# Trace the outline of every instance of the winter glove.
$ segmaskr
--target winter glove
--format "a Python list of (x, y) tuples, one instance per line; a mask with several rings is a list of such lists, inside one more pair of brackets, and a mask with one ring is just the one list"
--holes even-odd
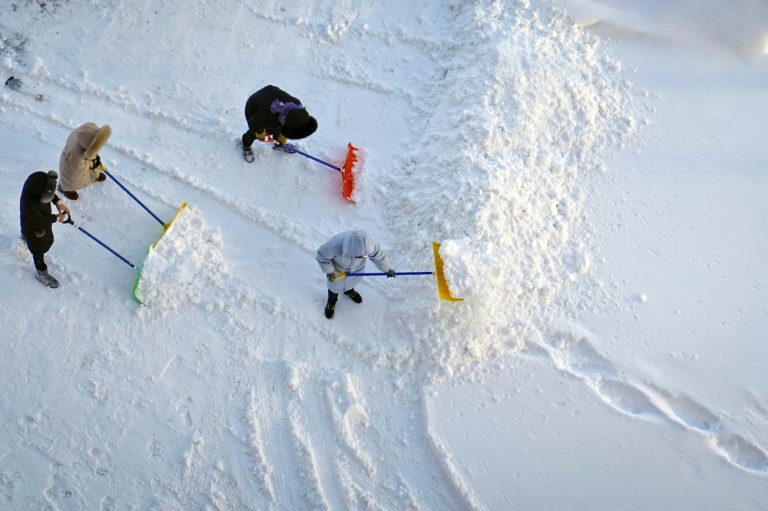
[(267, 141), (266, 140), (267, 135), (266, 130), (262, 130), (261, 132), (256, 134), (255, 136), (257, 137), (259, 141), (263, 142)]
[(344, 273), (335, 270), (327, 274), (327, 277), (329, 282), (334, 282), (340, 279), (344, 276)]
[(386, 272), (387, 278), (394, 278), (396, 275), (396, 273), (394, 269), (390, 269)]
[(106, 170), (101, 161), (99, 154), (98, 156), (97, 154), (95, 159), (91, 161), (91, 168), (94, 169), (102, 170)]

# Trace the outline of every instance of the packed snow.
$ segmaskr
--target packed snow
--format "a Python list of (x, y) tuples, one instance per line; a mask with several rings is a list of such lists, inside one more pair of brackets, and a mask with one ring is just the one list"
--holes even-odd
[(211, 232), (207, 227), (204, 217), (192, 208), (182, 207), (165, 229), (164, 235), (156, 244), (152, 245), (140, 269), (140, 275), (137, 279), (136, 296), (142, 304), (156, 309), (168, 311), (184, 305), (197, 305), (205, 302), (213, 287), (227, 281), (227, 264), (222, 252), (222, 241), (220, 231)]
[[(2, 396), (0, 400), (0, 509), (387, 509), (764, 509), (768, 498), (768, 406), (766, 281), (768, 161), (765, 145), (768, 12), (761, 0), (742, 0), (705, 9), (693, 1), (504, 0), (391, 2), (214, 2), (22, 1), (0, 11), (0, 68), (24, 86), (0, 91), (0, 179), (4, 193), (0, 238)], [(36, 282), (31, 257), (18, 233), (18, 196), (29, 173), (54, 169), (69, 132), (86, 121), (111, 125), (113, 133), (100, 157), (111, 173), (170, 227), (165, 229), (110, 178), (82, 190), (79, 201), (67, 201), (75, 221), (136, 267), (132, 268), (70, 225), (54, 224), (55, 243), (45, 258), (62, 287), (51, 290)], [(296, 143), (301, 150), (338, 166), (349, 142), (360, 148), (353, 205), (342, 198), (340, 173), (312, 160), (255, 143), (255, 163), (244, 162), (239, 147), (246, 98), (271, 83), (298, 97), (320, 124), (317, 133)], [(435, 271), (432, 242), (438, 240), (447, 284), (460, 302), (440, 301), (433, 276), (367, 277), (359, 287), (362, 305), (341, 296), (332, 321), (323, 316), (327, 283), (315, 260), (315, 250), (336, 233), (363, 228), (386, 250), (396, 271)]]

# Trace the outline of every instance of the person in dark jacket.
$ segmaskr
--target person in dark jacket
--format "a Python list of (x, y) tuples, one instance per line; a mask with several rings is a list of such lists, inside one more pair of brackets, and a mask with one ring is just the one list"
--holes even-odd
[[(59, 286), (58, 281), (48, 273), (44, 257), (54, 242), (52, 224), (65, 221), (70, 210), (55, 193), (59, 174), (52, 170), (48, 172), (36, 172), (30, 175), (25, 181), (20, 199), (20, 223), (22, 236), (33, 257), (34, 264), (37, 271), (36, 278), (48, 287), (55, 288)], [(51, 214), (51, 203), (56, 206), (59, 214)]]
[(241, 146), (245, 160), (250, 163), (254, 158), (251, 145), (257, 139), (264, 141), (270, 134), (276, 141), (273, 147), (288, 152), (292, 152), (288, 147), (284, 147), (290, 139), (302, 139), (308, 137), (316, 131), (318, 126), (317, 122), (307, 111), (299, 99), (271, 84), (250, 95), (245, 107), (245, 115), (248, 125), (248, 130), (242, 135)]

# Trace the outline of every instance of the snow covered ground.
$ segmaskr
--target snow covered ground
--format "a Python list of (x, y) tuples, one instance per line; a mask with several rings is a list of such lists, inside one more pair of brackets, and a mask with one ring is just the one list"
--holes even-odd
[[(768, 498), (768, 357), (767, 231), (768, 8), (759, 0), (731, 2), (585, 0), (423, 1), (211, 2), (57, 0), (45, 3), (21, 1), (0, 10), (0, 67), (46, 101), (5, 88), (0, 94), (0, 290), (1, 358), (0, 509), (440, 509), (764, 509)], [(32, 260), (18, 236), (18, 196), (29, 173), (54, 168), (69, 131), (88, 121), (112, 126), (113, 134), (101, 156), (109, 171), (162, 219), (170, 220), (184, 201), (189, 204), (148, 257), (163, 228), (111, 180), (88, 187), (71, 207), (74, 221), (134, 263), (144, 264), (140, 307), (131, 296), (136, 272), (70, 225), (54, 225), (56, 241), (46, 259), (62, 287), (50, 291), (35, 281)], [(338, 165), (349, 142), (363, 149), (354, 206), (341, 199), (338, 173), (303, 157), (256, 146), (256, 162), (244, 163), (236, 144), (246, 127), (242, 111), (248, 95), (270, 82), (299, 97), (321, 125), (299, 148)], [(314, 259), (316, 247), (340, 231), (363, 228), (383, 245), (398, 271), (432, 271), (431, 241), (439, 240), (451, 291), (464, 302), (440, 302), (432, 277), (368, 278), (361, 287), (362, 306), (341, 297), (334, 320), (324, 318), (325, 280)]]

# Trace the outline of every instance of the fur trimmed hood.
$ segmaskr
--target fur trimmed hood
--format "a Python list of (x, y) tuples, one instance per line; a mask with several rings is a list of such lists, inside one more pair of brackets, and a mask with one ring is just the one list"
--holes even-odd
[(89, 160), (93, 160), (107, 142), (111, 134), (111, 129), (109, 125), (105, 125), (100, 128), (93, 123), (87, 123), (78, 128), (77, 142), (84, 151), (84, 159)]

